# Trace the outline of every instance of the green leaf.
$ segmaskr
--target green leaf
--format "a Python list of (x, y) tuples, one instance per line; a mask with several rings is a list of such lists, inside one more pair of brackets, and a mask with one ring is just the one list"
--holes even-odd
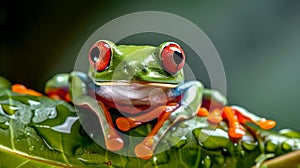
[[(97, 144), (87, 135), (81, 126), (73, 106), (63, 101), (53, 100), (46, 97), (36, 97), (14, 93), (7, 89), (1, 89), (0, 94), (0, 167), (107, 167), (217, 167), (225, 166), (230, 167), (250, 167), (255, 164), (253, 159), (271, 149), (276, 156), (292, 151), (296, 150), (300, 148), (300, 138), (293, 138), (274, 132), (261, 130), (255, 127), (249, 126), (254, 135), (247, 131), (247, 139), (242, 139), (235, 142), (231, 141), (227, 134), (227, 128), (220, 124), (216, 129), (204, 118), (197, 117), (183, 122), (179, 124), (168, 132), (156, 148), (161, 149), (166, 147), (170, 149), (156, 154), (149, 160), (144, 160), (134, 157), (125, 156), (133, 153), (134, 146), (138, 143), (133, 137), (140, 136), (146, 136), (151, 130), (154, 124), (153, 122), (142, 125), (126, 133), (133, 136), (126, 139), (124, 136), (125, 146), (120, 152), (115, 153), (108, 151)], [(268, 147), (267, 142), (274, 142), (275, 146)], [(256, 147), (260, 144), (263, 144), (261, 148)]]
[[(70, 164), (71, 163), (75, 165), (82, 165), (82, 163), (73, 157), (73, 151), (77, 147), (91, 141), (88, 137), (80, 135), (80, 125), (78, 121), (74, 122), (71, 126), (70, 133), (63, 133), (62, 130), (57, 131), (55, 128), (61, 125), (71, 117), (77, 117), (73, 107), (63, 101), (51, 100), (49, 98), (43, 97), (38, 98), (25, 95), (20, 95), (7, 90), (6, 90), (1, 94), (0, 105), (2, 109), (1, 117), (2, 123), (4, 122), (7, 127), (0, 127), (0, 143), (1, 145), (0, 150), (2, 155), (4, 155), (1, 160), (8, 160), (13, 157), (21, 162), (7, 162), (10, 167), (18, 163), (21, 165), (26, 164), (40, 163), (41, 165), (46, 164), (61, 166)], [(9, 107), (14, 107), (14, 113), (3, 113), (4, 109), (6, 112)], [(42, 113), (46, 113), (45, 117), (41, 117)], [(53, 109), (50, 114), (48, 109)], [(44, 118), (37, 120), (37, 117)], [(32, 161), (28, 162), (28, 158)]]

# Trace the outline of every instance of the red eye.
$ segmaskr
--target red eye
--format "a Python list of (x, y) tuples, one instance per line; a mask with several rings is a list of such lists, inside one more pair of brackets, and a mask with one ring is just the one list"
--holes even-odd
[(166, 43), (166, 44), (162, 46), (162, 49), (160, 53), (160, 57), (163, 68), (168, 72), (172, 74), (176, 74), (177, 72), (183, 68), (185, 61), (185, 55), (183, 51), (179, 45), (175, 43)]
[(105, 70), (109, 67), (110, 62), (112, 53), (111, 47), (104, 41), (98, 41), (93, 45), (89, 51), (89, 57), (88, 55), (90, 65), (96, 70), (99, 72)]

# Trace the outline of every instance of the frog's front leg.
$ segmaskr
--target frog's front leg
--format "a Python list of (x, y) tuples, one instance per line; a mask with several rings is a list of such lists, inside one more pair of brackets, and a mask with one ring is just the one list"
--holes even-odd
[[(97, 101), (89, 92), (91, 89), (95, 89), (96, 86), (94, 84), (86, 74), (78, 72), (73, 72), (70, 74), (60, 74), (56, 75), (47, 82), (45, 90), (48, 95), (54, 98), (65, 99), (70, 97), (74, 105), (82, 107), (83, 106), (88, 107), (96, 115), (100, 125), (102, 131), (104, 136), (106, 146), (108, 150), (115, 151), (120, 150), (124, 146), (124, 142), (113, 126), (113, 123), (110, 114), (103, 104), (103, 103)], [(81, 111), (77, 111), (79, 116), (83, 115)]]
[(80, 95), (82, 96), (73, 97), (73, 101), (75, 98), (74, 104), (75, 104), (79, 106), (88, 106), (96, 115), (101, 127), (101, 129), (103, 133), (106, 146), (107, 149), (111, 151), (117, 151), (123, 148), (124, 144), (123, 140), (115, 129), (109, 112), (108, 111), (104, 106), (102, 103), (100, 103), (91, 97), (89, 96), (84, 96)]
[(156, 146), (162, 138), (173, 125), (181, 121), (189, 119), (197, 115), (198, 110), (201, 105), (202, 100), (203, 86), (200, 82), (196, 81), (189, 81), (178, 86), (178, 87), (171, 90), (171, 96), (176, 97), (181, 96), (180, 106), (172, 112), (164, 111), (159, 118), (157, 123), (152, 130), (144, 140), (139, 144), (135, 148), (135, 152), (138, 157), (144, 159), (148, 159), (152, 156)]

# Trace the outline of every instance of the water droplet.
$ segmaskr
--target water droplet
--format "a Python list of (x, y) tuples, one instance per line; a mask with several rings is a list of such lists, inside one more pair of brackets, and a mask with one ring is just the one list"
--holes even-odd
[(27, 125), (28, 124), (30, 123), (32, 116), (33, 115), (31, 110), (26, 106), (24, 104), (23, 106), (19, 105), (21, 106), (20, 109), (19, 111), (18, 109), (18, 114), (19, 118), (18, 118), (22, 123)]
[(187, 140), (181, 140), (176, 144), (173, 146), (178, 149), (183, 147), (187, 142)]
[(277, 144), (275, 142), (267, 141), (265, 145), (265, 150), (268, 152), (275, 152), (277, 149)]
[(241, 156), (245, 156), (245, 151), (241, 149), (240, 152)]
[(203, 158), (202, 163), (202, 165), (206, 168), (210, 168), (211, 166), (211, 160), (209, 156), (207, 154), (207, 156)]
[(36, 147), (32, 146), (30, 148), (29, 146), (29, 151), (32, 151), (30, 152), (34, 151), (34, 148)]
[(26, 138), (30, 137), (30, 133), (25, 131), (22, 137), (25, 138)]
[(16, 111), (18, 108), (14, 106), (8, 105), (10, 104), (1, 104), (2, 109), (4, 113), (10, 116), (14, 115)]
[(290, 145), (286, 142), (282, 142), (281, 147), (284, 151), (290, 151), (292, 149), (291, 145)]
[(29, 105), (32, 106), (37, 106), (41, 104), (40, 102), (31, 100), (28, 100)]
[(257, 147), (258, 143), (256, 142), (245, 141), (243, 142), (242, 143), (243, 148), (249, 151), (251, 151), (255, 149)]
[(19, 142), (23, 140), (28, 138), (30, 136), (27, 135), (27, 131), (24, 131), (23, 134), (19, 134), (15, 139), (16, 142)]
[(45, 149), (43, 144), (39, 149), (41, 150), (39, 151), (44, 151)]
[(9, 124), (10, 125), (8, 121), (4, 121), (6, 122), (0, 123), (0, 127), (1, 129), (5, 129), (5, 130), (9, 128)]
[(92, 154), (84, 153), (78, 157), (78, 160), (86, 164), (102, 164), (106, 162), (108, 162), (107, 158), (102, 155), (96, 154)]
[(153, 157), (152, 161), (152, 165), (158, 165), (167, 164), (169, 161), (169, 157), (167, 153), (166, 152), (162, 152), (162, 153), (157, 154)]
[(71, 133), (71, 129), (73, 125), (78, 119), (77, 115), (76, 117), (67, 117), (67, 118), (63, 124), (52, 127), (52, 129), (59, 132), (66, 133), (70, 134)]
[(34, 111), (34, 115), (32, 121), (36, 123), (39, 123), (44, 121), (48, 119), (52, 119), (56, 117), (57, 116), (57, 112), (55, 107), (47, 107), (45, 108), (41, 108), (37, 109)]

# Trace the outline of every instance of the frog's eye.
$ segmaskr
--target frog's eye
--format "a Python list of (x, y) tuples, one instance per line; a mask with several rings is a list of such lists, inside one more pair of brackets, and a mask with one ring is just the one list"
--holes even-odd
[(175, 43), (171, 42), (167, 42), (169, 43), (165, 43), (161, 48), (160, 53), (160, 60), (162, 65), (165, 70), (166, 71), (172, 74), (176, 74), (177, 72), (183, 68), (185, 61), (185, 55), (183, 51), (179, 45)]
[(107, 69), (109, 66), (111, 59), (112, 54), (112, 50), (108, 43), (107, 43), (104, 41), (98, 41), (90, 48), (88, 58), (89, 58), (89, 62), (92, 67), (99, 72)]

